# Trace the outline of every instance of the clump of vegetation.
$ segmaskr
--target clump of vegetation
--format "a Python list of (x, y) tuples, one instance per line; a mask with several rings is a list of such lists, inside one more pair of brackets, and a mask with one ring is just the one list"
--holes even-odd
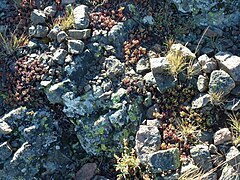
[(236, 113), (238, 114), (230, 114), (228, 115), (231, 127), (233, 138), (233, 142), (236, 147), (239, 143), (240, 145), (240, 113)]
[(133, 148), (129, 149), (128, 146), (127, 140), (125, 138), (123, 143), (124, 147), (124, 150), (121, 156), (121, 157), (114, 155), (117, 161), (116, 167), (116, 171), (120, 172), (119, 173), (117, 176), (119, 180), (120, 179), (122, 178), (127, 179), (133, 177), (135, 177), (138, 171), (139, 173), (140, 169), (140, 160), (136, 158), (135, 151)]
[(73, 8), (69, 8), (71, 9), (66, 9), (66, 13), (64, 17), (59, 17), (54, 21), (53, 26), (60, 26), (60, 29), (64, 31), (67, 30), (72, 29), (70, 28), (74, 28), (75, 24), (74, 26), (74, 21)]
[(2, 49), (3, 52), (0, 53), (3, 54), (12, 55), (18, 48), (27, 44), (28, 42), (28, 38), (27, 36), (23, 34), (19, 37), (16, 35), (12, 33), (10, 34), (10, 38), (9, 38), (5, 36), (1, 33), (0, 34), (0, 42)]
[(224, 103), (224, 99), (223, 96), (224, 98), (224, 93), (221, 91), (217, 92), (209, 92), (210, 97), (210, 101), (212, 105), (220, 106), (221, 105)]
[(182, 54), (180, 51), (169, 51), (166, 57), (167, 57), (168, 60), (170, 65), (170, 69), (169, 70), (172, 75), (176, 77), (177, 75), (185, 69), (187, 64), (186, 59)]

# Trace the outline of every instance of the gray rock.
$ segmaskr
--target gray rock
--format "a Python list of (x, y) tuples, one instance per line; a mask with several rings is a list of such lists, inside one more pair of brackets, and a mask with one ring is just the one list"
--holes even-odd
[(80, 40), (68, 40), (68, 52), (72, 54), (81, 54), (83, 51), (84, 47), (84, 43)]
[(136, 152), (139, 159), (142, 163), (146, 163), (148, 159), (148, 155), (157, 151), (160, 149), (161, 140), (161, 136), (159, 131), (157, 127), (156, 126), (152, 126), (140, 125), (140, 127), (138, 131), (137, 132), (135, 140), (136, 145), (135, 146)]
[(97, 164), (95, 163), (86, 163), (88, 164), (84, 164), (78, 172), (76, 173), (75, 180), (89, 180), (93, 178), (96, 173), (97, 168)]
[(240, 96), (240, 85), (237, 84), (233, 90), (232, 89), (231, 94), (235, 95), (236, 96)]
[(153, 73), (154, 74), (158, 73), (167, 74), (167, 73), (169, 69), (170, 65), (166, 57), (162, 57), (158, 58), (151, 58), (150, 61), (151, 70)]
[(209, 86), (209, 92), (212, 93), (221, 93), (223, 97), (224, 96), (230, 93), (233, 88), (235, 87), (235, 83), (233, 79), (231, 78), (229, 74), (222, 70), (215, 70), (211, 73), (210, 77)]
[(13, 130), (8, 124), (8, 122), (7, 124), (4, 120), (3, 122), (0, 118), (0, 134), (10, 134)]
[(214, 144), (210, 144), (209, 147), (209, 152), (212, 154), (218, 154), (218, 149)]
[(52, 60), (58, 64), (63, 65), (65, 61), (65, 59), (67, 55), (67, 51), (63, 49), (57, 49), (54, 53), (52, 59)]
[(109, 119), (111, 123), (114, 127), (114, 128), (119, 130), (125, 125), (128, 123), (128, 119), (126, 109), (122, 109), (118, 110), (109, 116)]
[(149, 165), (151, 166), (153, 173), (159, 173), (161, 172), (173, 170), (177, 170), (180, 166), (180, 153), (178, 148), (172, 148), (170, 149), (164, 150), (160, 150), (154, 153), (149, 154)]
[(109, 180), (109, 179), (103, 176), (97, 175), (91, 180)]
[(49, 17), (53, 18), (55, 16), (57, 9), (56, 11), (56, 6), (54, 5), (50, 6), (47, 6), (44, 10), (44, 14)]
[(137, 63), (136, 70), (136, 72), (141, 74), (142, 73), (146, 73), (150, 71), (150, 67), (149, 60), (145, 58), (141, 58)]
[(80, 30), (81, 29), (86, 29), (89, 25), (90, 20), (88, 14), (88, 7), (84, 5), (80, 5), (76, 7), (73, 12), (74, 16), (74, 18), (76, 29)]
[(33, 37), (42, 38), (47, 37), (49, 30), (50, 29), (46, 26), (38, 25), (36, 25), (36, 27), (31, 26), (29, 29), (30, 36), (31, 35), (35, 36)]
[(216, 27), (209, 27), (205, 34), (206, 36), (211, 37), (222, 37), (223, 35), (223, 31), (220, 29)]
[(223, 128), (219, 130), (214, 134), (214, 143), (215, 145), (219, 145), (232, 140), (232, 136), (230, 130), (227, 128)]
[(11, 156), (12, 152), (12, 150), (9, 144), (7, 143), (9, 142), (5, 142), (1, 144), (0, 145), (0, 162), (2, 162), (9, 158)]
[(118, 60), (115, 56), (111, 56), (107, 58), (106, 58), (104, 63), (105, 69), (108, 71), (106, 72), (109, 78), (112, 79), (117, 78), (115, 77), (121, 76), (124, 72), (124, 64), (119, 61), (121, 60)]
[(87, 92), (84, 96), (80, 96), (76, 97), (76, 95), (72, 92), (68, 92), (64, 94), (60, 97), (63, 99), (64, 108), (63, 111), (66, 115), (66, 116), (71, 118), (80, 116), (89, 115), (93, 113), (94, 111), (94, 106), (96, 105), (94, 95), (93, 97), (92, 92)]
[(156, 80), (155, 79), (152, 72), (147, 73), (144, 77), (144, 81), (145, 79), (146, 84), (150, 85), (148, 86), (155, 85), (156, 84)]
[(240, 82), (240, 57), (236, 56), (231, 56), (229, 57), (223, 61), (220, 61), (219, 64), (220, 68), (226, 72), (232, 77), (234, 81)]
[(240, 99), (238, 98), (233, 98), (233, 99), (226, 101), (228, 102), (224, 105), (224, 109), (232, 111), (236, 111), (240, 110)]
[(30, 17), (31, 21), (34, 25), (43, 24), (45, 23), (46, 16), (45, 16), (44, 12), (40, 10), (34, 9), (32, 12)]
[(198, 167), (203, 169), (206, 172), (212, 169), (212, 163), (210, 153), (208, 149), (208, 146), (206, 145), (202, 145), (201, 144), (191, 147), (190, 152), (191, 156), (193, 159), (195, 163)]
[(226, 155), (226, 161), (228, 165), (235, 167), (235, 169), (239, 170), (240, 166), (240, 151), (234, 146), (232, 146), (229, 150)]
[(68, 80), (70, 79), (63, 81), (53, 85), (49, 87), (44, 90), (47, 97), (50, 102), (50, 103), (54, 104), (58, 103), (63, 104), (63, 101), (62, 96), (66, 93), (71, 91), (75, 88), (74, 87), (70, 80)]
[(232, 56), (232, 54), (228, 52), (219, 52), (214, 56), (217, 61), (222, 62), (223, 62), (228, 58)]
[(201, 75), (201, 68), (202, 68), (199, 62), (197, 61), (195, 62), (191, 65), (187, 67), (187, 70), (188, 74), (194, 76)]
[(205, 93), (201, 93), (195, 97), (192, 102), (192, 109), (198, 109), (203, 107), (207, 105), (210, 101), (210, 95)]
[(176, 86), (176, 80), (172, 75), (168, 75), (160, 74), (159, 73), (155, 74), (153, 72), (153, 75), (155, 79), (159, 92), (163, 94), (165, 91), (166, 93), (166, 90), (173, 88)]
[(155, 104), (154, 105), (149, 107), (147, 110), (146, 117), (149, 119), (153, 119), (154, 118), (153, 115), (154, 112), (159, 112), (160, 111), (158, 106), (159, 105)]
[(66, 32), (64, 31), (60, 31), (59, 33), (58, 31), (57, 37), (57, 41), (60, 43), (64, 41), (64, 39), (65, 41), (68, 36)]
[(191, 52), (191, 50), (185, 46), (182, 46), (184, 45), (177, 43), (179, 44), (173, 44), (170, 49), (171, 52), (177, 52), (177, 51), (181, 52), (181, 55), (185, 58), (190, 59), (192, 60), (196, 58), (195, 54)]
[(68, 33), (71, 38), (74, 39), (80, 40), (89, 38), (90, 36), (91, 38), (91, 29), (87, 29), (79, 30), (72, 29), (68, 30)]
[(209, 81), (208, 77), (202, 76), (204, 75), (199, 75), (198, 78), (197, 83), (197, 87), (200, 92), (206, 92), (208, 88), (208, 85)]
[(221, 175), (219, 179), (220, 180), (239, 180), (240, 176), (239, 178), (239, 173), (234, 167), (227, 165), (223, 167)]
[(149, 126), (159, 127), (164, 123), (162, 121), (157, 119), (152, 119), (154, 120), (146, 120), (146, 125)]
[(143, 17), (143, 23), (149, 25), (154, 25), (156, 23), (153, 17), (151, 16), (147, 16)]
[(144, 103), (143, 101), (145, 107), (148, 107), (152, 105), (153, 101), (152, 100), (152, 96), (151, 92), (147, 92), (146, 95), (148, 96), (144, 99)]
[(54, 26), (53, 29), (50, 30), (47, 36), (49, 38), (53, 40), (56, 40), (57, 38), (57, 34), (60, 32), (60, 28), (58, 26)]
[(203, 55), (198, 58), (198, 62), (201, 64), (202, 70), (203, 72), (207, 73), (211, 73), (212, 71), (217, 69), (217, 62), (213, 59), (210, 58), (205, 54)]

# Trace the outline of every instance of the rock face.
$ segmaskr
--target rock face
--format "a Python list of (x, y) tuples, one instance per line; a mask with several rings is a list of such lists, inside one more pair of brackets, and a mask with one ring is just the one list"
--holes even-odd
[(90, 20), (88, 14), (88, 7), (84, 5), (80, 5), (76, 7), (73, 12), (74, 16), (75, 23), (76, 29), (82, 30), (80, 29), (86, 29), (89, 25)]
[(156, 152), (149, 155), (149, 163), (152, 168), (154, 173), (157, 173), (171, 170), (175, 170), (179, 168), (180, 166), (180, 153), (178, 148), (170, 148), (172, 149), (165, 150), (161, 150)]
[(142, 163), (146, 163), (148, 159), (147, 155), (148, 156), (151, 153), (153, 153), (159, 150), (160, 148), (161, 140), (161, 136), (159, 131), (157, 127), (152, 126), (140, 125), (140, 127), (136, 135), (136, 145), (135, 147), (138, 157)]
[(210, 78), (209, 87), (209, 92), (212, 93), (221, 93), (223, 97), (224, 96), (230, 93), (233, 88), (235, 87), (235, 83), (234, 81), (229, 74), (222, 70), (214, 70), (211, 74)]

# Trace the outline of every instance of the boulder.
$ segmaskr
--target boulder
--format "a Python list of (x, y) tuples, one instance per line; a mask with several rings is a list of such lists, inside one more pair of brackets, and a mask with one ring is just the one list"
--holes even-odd
[(88, 7), (85, 5), (80, 5), (76, 7), (73, 12), (75, 24), (76, 29), (78, 30), (82, 29), (86, 29), (89, 25), (90, 20), (89, 18), (88, 11)]
[(154, 74), (160, 73), (163, 74), (168, 74), (168, 69), (169, 71), (170, 66), (169, 62), (166, 57), (162, 57), (158, 58), (151, 58), (150, 61), (151, 70), (153, 73)]
[(65, 61), (66, 55), (67, 57), (67, 51), (63, 49), (57, 49), (54, 53), (52, 59), (53, 61), (60, 65), (63, 65)]
[(215, 145), (219, 145), (232, 140), (232, 136), (230, 130), (227, 128), (223, 128), (221, 129), (216, 132), (215, 131), (214, 138), (214, 143)]
[(149, 165), (151, 166), (153, 173), (157, 173), (164, 172), (172, 170), (177, 170), (180, 166), (180, 153), (178, 148), (169, 148), (171, 149), (164, 150), (160, 150), (156, 152), (149, 154)]
[(118, 60), (115, 56), (111, 56), (107, 58), (106, 57), (104, 64), (105, 68), (107, 72), (106, 72), (109, 78), (112, 79), (117, 78), (119, 76), (123, 75), (124, 71), (124, 64), (119, 61), (121, 60)]
[(73, 39), (80, 40), (86, 39), (90, 37), (91, 37), (91, 29), (87, 29), (79, 30), (72, 29), (68, 30), (68, 32), (69, 36)]
[(214, 59), (210, 58), (205, 54), (203, 55), (202, 55), (198, 58), (198, 62), (201, 64), (201, 68), (203, 72), (207, 73), (211, 73), (212, 71), (217, 69), (217, 63)]
[(192, 102), (192, 109), (198, 109), (203, 107), (207, 105), (210, 101), (210, 95), (205, 93), (201, 93), (195, 97)]
[(44, 14), (48, 17), (49, 17), (53, 18), (55, 15), (57, 11), (56, 8), (56, 6), (54, 5), (50, 6), (47, 6), (44, 10)]
[(57, 36), (57, 40), (60, 44), (61, 43), (65, 40), (66, 40), (66, 39), (68, 36), (66, 32), (65, 31), (62, 31), (58, 32)]
[(80, 54), (82, 53), (84, 48), (84, 44), (83, 41), (79, 40), (69, 40), (67, 41), (68, 47), (68, 52), (72, 54)]
[(142, 74), (142, 73), (146, 73), (150, 71), (150, 65), (149, 60), (145, 58), (141, 58), (137, 63), (136, 70), (136, 72)]
[(34, 25), (43, 24), (45, 23), (46, 16), (45, 16), (44, 12), (40, 10), (35, 9), (31, 12), (31, 16), (30, 17), (31, 21)]
[(209, 86), (209, 92), (212, 93), (219, 93), (223, 96), (224, 96), (230, 93), (233, 88), (235, 87), (235, 83), (234, 81), (229, 74), (222, 70), (215, 70), (211, 73), (210, 77)]
[(209, 81), (208, 77), (201, 75), (199, 75), (198, 78), (197, 83), (197, 87), (200, 93), (201, 92), (206, 92), (208, 88), (208, 85)]

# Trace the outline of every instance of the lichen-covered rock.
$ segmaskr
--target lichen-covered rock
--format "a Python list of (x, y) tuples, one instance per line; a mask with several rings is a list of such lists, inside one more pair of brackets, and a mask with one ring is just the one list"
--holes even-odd
[(149, 165), (151, 166), (153, 173), (158, 173), (173, 170), (177, 170), (180, 166), (180, 153), (178, 148), (173, 148), (165, 150), (160, 150), (156, 152), (149, 154)]
[(70, 80), (69, 79), (64, 81), (63, 81), (56, 84), (52, 85), (48, 87), (44, 90), (47, 97), (50, 102), (50, 103), (54, 104), (59, 103), (59, 104), (63, 104), (63, 101), (62, 96), (66, 93), (74, 90), (75, 88)]
[(231, 56), (227, 58), (226, 59), (219, 62), (219, 64), (220, 68), (227, 72), (233, 79), (235, 81), (240, 82), (240, 57), (236, 56)]
[(34, 9), (31, 14), (30, 18), (32, 23), (36, 25), (38, 24), (42, 24), (45, 23), (46, 16), (45, 16), (44, 12), (40, 10)]
[(192, 102), (192, 109), (198, 109), (203, 107), (207, 105), (210, 101), (210, 95), (205, 93), (201, 93), (195, 97)]
[(176, 86), (176, 78), (175, 80), (174, 76), (170, 75), (166, 75), (157, 73), (158, 74), (153, 73), (154, 78), (156, 82), (159, 92), (163, 94), (165, 91), (166, 93), (166, 90), (173, 88)]
[(90, 20), (89, 18), (88, 11), (88, 7), (84, 5), (80, 5), (76, 7), (73, 12), (74, 18), (76, 29), (86, 29), (89, 25)]
[(199, 75), (198, 78), (197, 83), (197, 87), (200, 92), (206, 92), (208, 88), (208, 85), (209, 81), (208, 77), (201, 75)]
[(191, 59), (192, 60), (196, 58), (195, 54), (191, 52), (191, 50), (185, 46), (181, 45), (183, 44), (177, 43), (179, 44), (173, 44), (170, 49), (170, 52), (180, 52), (181, 56), (187, 59)]
[(168, 71), (170, 66), (169, 62), (166, 57), (162, 57), (158, 58), (151, 58), (150, 60), (151, 70), (153, 73), (154, 74), (159, 73), (166, 74)]
[(83, 41), (79, 40), (68, 40), (67, 45), (68, 43), (68, 52), (72, 54), (80, 54), (82, 53), (84, 48), (84, 44)]
[(136, 135), (135, 141), (136, 143), (135, 147), (136, 151), (138, 157), (142, 163), (146, 163), (148, 159), (148, 155), (157, 151), (160, 149), (161, 140), (161, 136), (159, 131), (157, 127), (152, 126), (140, 125), (140, 127)]
[(227, 128), (223, 128), (219, 130), (214, 134), (214, 144), (217, 145), (225, 143), (225, 142), (230, 141), (232, 140), (232, 136), (230, 130)]
[(212, 163), (210, 153), (208, 149), (208, 147), (209, 146), (205, 145), (198, 144), (198, 145), (191, 147), (190, 152), (191, 156), (193, 159), (195, 163), (198, 167), (203, 169), (203, 170), (207, 172), (208, 171), (212, 169)]
[(211, 74), (209, 84), (209, 92), (212, 93), (219, 93), (223, 96), (224, 96), (230, 93), (233, 88), (235, 87), (235, 83), (234, 81), (229, 74), (222, 70), (214, 70)]

